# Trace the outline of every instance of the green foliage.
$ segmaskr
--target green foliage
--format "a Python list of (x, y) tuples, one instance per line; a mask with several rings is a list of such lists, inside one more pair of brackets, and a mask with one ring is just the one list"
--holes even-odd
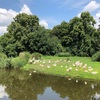
[(90, 51), (90, 56), (94, 55), (96, 52), (97, 51), (93, 48), (91, 48)]
[(60, 25), (55, 26), (52, 30), (45, 29), (45, 28), (40, 26), (38, 17), (34, 15), (29, 15), (22, 13), (24, 14), (19, 14), (15, 17), (13, 22), (8, 26), (8, 32), (4, 34), (4, 35), (0, 37), (0, 52), (4, 52), (8, 57), (15, 57), (19, 55), (21, 53), (19, 52), (27, 51), (31, 53), (36, 52), (38, 52), (44, 55), (54, 55), (59, 53), (63, 51), (63, 47), (67, 49), (66, 50), (65, 52), (69, 52), (72, 54), (70, 55), (79, 56), (90, 56), (90, 57), (96, 52), (100, 50), (100, 31), (99, 29), (95, 29), (94, 25), (95, 23), (95, 19), (94, 21), (93, 16), (91, 16), (89, 12), (82, 12), (80, 17), (75, 17), (68, 22), (63, 21)]
[(92, 58), (93, 61), (96, 61), (100, 62), (100, 51), (99, 51), (93, 55)]
[(21, 52), (19, 55), (20, 60), (21, 59), (25, 59), (24, 60), (28, 61), (30, 57), (31, 56), (29, 52)]
[(39, 27), (38, 30), (29, 34), (29, 42), (28, 40), (29, 44), (27, 50), (28, 48), (28, 52), (29, 50), (32, 54), (32, 52), (39, 52), (43, 54), (46, 54), (47, 41), (49, 37), (49, 33), (48, 35), (47, 30), (43, 29), (45, 28)]
[(3, 52), (3, 48), (0, 44), (0, 52)]
[(12, 58), (11, 61), (11, 66), (14, 68), (18, 68), (23, 67), (26, 63), (27, 65), (27, 61), (24, 59), (19, 58), (21, 57), (15, 57), (17, 58)]
[[(67, 36), (69, 32), (68, 33), (68, 28), (69, 24), (67, 22), (63, 21), (60, 25), (55, 26), (51, 32), (51, 33), (53, 36), (57, 36), (58, 38), (59, 39), (60, 39), (63, 46), (66, 46), (67, 43), (65, 43), (70, 41), (70, 40), (68, 36)], [(69, 40), (68, 41), (68, 39), (69, 39)]]
[(86, 52), (80, 51), (78, 55), (77, 53), (78, 56), (83, 57), (88, 57), (88, 54)]
[(11, 66), (14, 68), (18, 68), (22, 67), (27, 64), (28, 61), (30, 57), (31, 56), (29, 52), (21, 52), (19, 55), (19, 57), (13, 58), (12, 58), (11, 62)]
[[(73, 78), (77, 78), (92, 79), (96, 79), (94, 80), (100, 79), (100, 63), (98, 62), (93, 62), (90, 57), (65, 57), (49, 56), (43, 56), (42, 60), (46, 62), (45, 63), (44, 65), (43, 62), (38, 62), (35, 64), (29, 64), (25, 65), (22, 69), (29, 70), (31, 69), (32, 71), (32, 69), (36, 71), (36, 72), (52, 75), (63, 76), (67, 77), (65, 76), (69, 76)], [(80, 66), (78, 63), (78, 65), (75, 63), (78, 62), (82, 64)], [(91, 72), (97, 72), (95, 75)], [(41, 64), (46, 66), (42, 67), (41, 67)], [(84, 64), (86, 67), (87, 68), (83, 68)], [(55, 67), (54, 65), (53, 67), (55, 61), (56, 63)], [(87, 70), (89, 72), (84, 72)], [(71, 70), (68, 69), (72, 68), (71, 69)], [(77, 65), (78, 67), (75, 66)], [(50, 64), (49, 62), (50, 60)], [(90, 70), (91, 68), (91, 71)]]
[(68, 52), (61, 52), (57, 54), (57, 56), (62, 57), (68, 57), (72, 55)]
[(61, 48), (61, 46), (60, 42), (57, 37), (51, 37), (49, 31), (41, 27), (38, 29), (39, 30), (32, 33), (30, 33), (29, 38), (29, 45), (28, 49), (31, 53), (34, 52), (38, 52), (44, 55), (53, 55), (57, 53)]
[(11, 66), (10, 62), (11, 58), (7, 58), (7, 57), (4, 53), (0, 53), (0, 68), (11, 68)]
[(11, 68), (11, 62), (10, 64), (11, 58), (3, 58), (1, 59), (0, 60), (0, 68), (7, 68), (5, 69), (10, 68)]
[(48, 38), (47, 43), (47, 47), (48, 45), (46, 52), (47, 55), (54, 55), (60, 52), (62, 52), (63, 48), (58, 38), (56, 37), (51, 37), (53, 38)]
[(15, 49), (15, 45), (13, 44), (8, 44), (5, 48), (5, 54), (9, 57), (14, 57), (18, 55), (17, 51)]
[(39, 18), (35, 15), (28, 15), (24, 13), (17, 15), (14, 19), (15, 23), (17, 23), (26, 28), (27, 32), (27, 33), (34, 32), (37, 28), (39, 25)]
[(40, 53), (36, 52), (31, 55), (31, 59), (35, 58), (36, 60), (41, 59), (43, 55)]
[(100, 31), (95, 29), (94, 27), (95, 21), (93, 18), (93, 16), (91, 16), (89, 12), (85, 12), (81, 13), (80, 19), (79, 17), (75, 17), (69, 21), (69, 23), (62, 22), (61, 24), (54, 27), (51, 33), (56, 36), (61, 40), (61, 44), (67, 49), (65, 50), (69, 52), (73, 55), (78, 56), (92, 56), (93, 52), (94, 54), (95, 52), (100, 50), (100, 44), (99, 46), (100, 42)]
[(4, 53), (0, 53), (0, 59), (6, 59), (7, 57)]
[(31, 15), (28, 15), (23, 13), (21, 14), (20, 14), (15, 17), (13, 22), (9, 25), (7, 29), (9, 31), (6, 33), (1, 37), (0, 38), (0, 44), (4, 49), (4, 53), (8, 55), (7, 56), (11, 57), (14, 56), (12, 57), (18, 56), (20, 52), (25, 51), (27, 51), (29, 47), (27, 46), (30, 44), (29, 39), (30, 41), (29, 35), (30, 33), (36, 31), (38, 29), (39, 25), (39, 21), (38, 17), (34, 15), (35, 16)]

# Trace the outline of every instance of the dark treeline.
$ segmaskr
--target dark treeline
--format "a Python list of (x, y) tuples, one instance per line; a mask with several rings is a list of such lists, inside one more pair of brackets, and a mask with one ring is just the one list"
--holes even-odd
[(75, 17), (68, 22), (63, 21), (60, 25), (54, 26), (53, 29), (46, 29), (43, 27), (39, 25), (39, 19), (38, 17), (34, 15), (20, 14), (15, 17), (13, 22), (8, 26), (7, 30), (8, 32), (1, 36), (0, 39), (0, 51), (3, 52), (9, 57), (14, 56), (12, 57), (18, 56), (20, 52), (27, 51), (31, 53), (36, 52), (42, 53), (44, 55), (53, 55), (57, 54), (61, 52), (67, 52), (75, 56), (90, 56), (90, 57), (97, 52), (100, 51), (100, 29), (96, 29), (94, 26), (95, 22), (96, 23), (92, 16), (91, 16), (89, 12), (83, 12), (80, 17)]

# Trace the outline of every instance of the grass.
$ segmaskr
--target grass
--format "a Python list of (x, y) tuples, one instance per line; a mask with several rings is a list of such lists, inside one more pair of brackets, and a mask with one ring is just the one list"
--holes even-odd
[[(49, 74), (54, 75), (68, 77), (75, 78), (90, 79), (100, 80), (100, 62), (92, 62), (91, 58), (87, 57), (64, 57), (48, 56), (42, 56), (44, 57), (40, 60), (38, 60), (34, 62), (31, 64), (27, 64), (23, 67), (21, 68), (25, 70), (30, 70), (32, 73), (32, 69), (34, 70), (33, 72), (37, 72), (45, 74)], [(75, 65), (75, 64), (77, 61), (81, 63), (83, 64), (80, 67)], [(84, 68), (83, 66), (86, 64), (86, 65)]]

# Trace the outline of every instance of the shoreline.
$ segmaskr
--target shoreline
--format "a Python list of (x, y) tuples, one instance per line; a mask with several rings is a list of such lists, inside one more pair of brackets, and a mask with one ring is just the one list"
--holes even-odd
[[(92, 62), (90, 58), (88, 57), (57, 57), (47, 56), (42, 58), (44, 59), (39, 61), (39, 62), (31, 64), (27, 64), (23, 67), (21, 69), (29, 71), (34, 73), (35, 72), (41, 73), (43, 74), (56, 76), (63, 77), (67, 77), (81, 79), (96, 80), (100, 80), (100, 67), (99, 69), (100, 62)], [(82, 61), (83, 65), (82, 67), (78, 67), (72, 65), (75, 64), (76, 61), (80, 61), (80, 64)], [(70, 62), (67, 61), (66, 58), (70, 59)], [(86, 68), (83, 68), (84, 65), (86, 65)], [(77, 68), (77, 71), (76, 69)]]

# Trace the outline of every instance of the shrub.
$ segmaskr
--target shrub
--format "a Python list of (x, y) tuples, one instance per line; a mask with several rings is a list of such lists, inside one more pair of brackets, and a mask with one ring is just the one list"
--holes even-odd
[(2, 53), (0, 53), (0, 59), (4, 59), (7, 58), (6, 54)]
[(90, 56), (94, 55), (96, 53), (95, 49), (91, 48), (90, 51)]
[(3, 48), (0, 44), (0, 52), (3, 52)]
[(23, 65), (27, 64), (27, 61), (26, 60), (19, 57), (15, 57), (17, 58), (12, 58), (11, 61), (11, 66), (15, 68), (19, 68), (25, 66)]
[(93, 55), (92, 58), (93, 61), (99, 61), (100, 63), (100, 51), (99, 51)]
[(11, 62), (10, 64), (11, 58), (3, 58), (1, 59), (0, 60), (0, 68), (11, 68)]
[(34, 52), (31, 56), (31, 58), (35, 58), (37, 60), (42, 58), (42, 54), (40, 53), (35, 52), (35, 54)]
[(22, 59), (26, 59), (24, 60), (28, 61), (30, 57), (30, 53), (28, 52), (21, 52), (19, 55), (19, 57)]
[(6, 54), (2, 53), (0, 53), (0, 68), (11, 68), (11, 64), (10, 63), (11, 58), (7, 58)]
[(59, 57), (68, 57), (72, 55), (68, 52), (61, 52), (57, 54)]
[(83, 57), (88, 57), (88, 54), (85, 52), (81, 51), (82, 52), (78, 52), (80, 53), (76, 55)]

